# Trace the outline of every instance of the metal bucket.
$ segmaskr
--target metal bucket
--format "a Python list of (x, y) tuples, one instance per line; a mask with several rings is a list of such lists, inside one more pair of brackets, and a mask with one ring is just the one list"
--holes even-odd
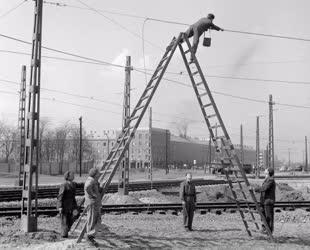
[(208, 47), (212, 46), (211, 45), (211, 38), (209, 37), (204, 37), (203, 42), (203, 46)]

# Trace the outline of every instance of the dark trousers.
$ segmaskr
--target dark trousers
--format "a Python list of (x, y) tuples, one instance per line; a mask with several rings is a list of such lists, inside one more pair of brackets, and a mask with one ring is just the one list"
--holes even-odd
[(186, 203), (182, 205), (183, 207), (183, 219), (184, 227), (190, 229), (192, 229), (192, 223), (194, 215), (195, 208), (195, 204), (192, 202), (184, 202)]
[[(274, 204), (264, 204), (262, 207), (262, 212), (266, 219), (266, 220), (271, 232), (273, 232), (274, 228)], [(265, 228), (264, 226), (263, 224), (263, 228)]]
[(60, 213), (61, 225), (61, 236), (63, 237), (67, 237), (72, 225), (74, 221), (74, 219), (72, 213), (73, 212), (65, 212), (61, 214)]
[(198, 30), (192, 27), (189, 27), (187, 31), (185, 32), (188, 37), (189, 38), (193, 36), (193, 39), (192, 50), (195, 55), (198, 47), (199, 41), (199, 36), (200, 38)]

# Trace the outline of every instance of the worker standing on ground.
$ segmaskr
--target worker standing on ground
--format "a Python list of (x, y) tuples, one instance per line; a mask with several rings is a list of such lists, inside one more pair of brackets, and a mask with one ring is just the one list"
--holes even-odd
[(100, 174), (99, 170), (96, 168), (91, 168), (89, 171), (89, 176), (86, 180), (84, 187), (85, 197), (85, 205), (88, 206), (87, 217), (87, 228), (86, 226), (87, 240), (92, 245), (98, 248), (99, 244), (95, 241), (95, 236), (97, 232), (98, 228), (101, 224), (101, 189), (98, 181)]
[[(265, 179), (261, 187), (254, 188), (255, 192), (260, 192), (260, 201), (262, 209), (262, 212), (266, 219), (266, 220), (271, 232), (273, 232), (274, 228), (274, 212), (275, 194), (276, 184), (274, 178), (274, 170), (273, 168), (269, 168), (265, 170)], [(266, 229), (263, 224), (262, 227), (262, 233), (266, 233)]]
[[(200, 19), (195, 23), (190, 26), (185, 33), (187, 36), (189, 38), (193, 36), (193, 40), (192, 49), (195, 55), (198, 47), (199, 41), (200, 36), (205, 32), (210, 29), (216, 30), (219, 31), (223, 31), (225, 30), (219, 27), (212, 23), (215, 17), (214, 14), (209, 13), (208, 16)], [(193, 59), (191, 56), (191, 61), (193, 61)]]
[(187, 231), (192, 231), (192, 223), (195, 209), (196, 205), (196, 192), (194, 184), (192, 182), (192, 176), (191, 172), (186, 174), (186, 179), (185, 181), (181, 183), (180, 192), (180, 197), (182, 202), (183, 212), (183, 220), (184, 226)]
[(57, 198), (57, 207), (59, 211), (60, 215), (61, 223), (61, 236), (65, 238), (69, 237), (68, 236), (68, 233), (74, 221), (74, 218), (76, 218), (78, 214), (77, 205), (75, 197), (76, 193), (76, 184), (77, 183), (73, 182), (74, 178), (74, 173), (70, 171), (68, 171), (64, 174), (65, 182), (66, 183), (61, 184), (59, 191), (59, 194)]

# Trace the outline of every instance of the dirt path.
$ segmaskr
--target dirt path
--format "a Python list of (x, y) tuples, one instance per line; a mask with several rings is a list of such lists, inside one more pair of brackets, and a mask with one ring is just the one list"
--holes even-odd
[[(250, 239), (244, 229), (238, 214), (226, 214), (218, 215), (210, 213), (206, 215), (195, 215), (194, 221), (193, 232), (186, 232), (181, 225), (182, 223), (182, 215), (162, 215), (158, 214), (148, 215), (139, 214), (139, 215), (128, 214), (118, 215), (106, 215), (102, 218), (105, 225), (101, 228), (97, 238), (101, 249), (252, 249), (310, 249), (310, 228), (309, 226), (310, 220), (307, 212), (300, 210), (293, 212), (283, 212), (276, 215), (275, 234), (276, 243), (270, 243), (265, 235), (256, 234)], [(39, 236), (33, 236), (26, 240), (25, 235), (21, 237), (13, 233), (9, 237), (2, 231), (1, 242), (0, 249), (16, 249), (41, 250), (49, 249), (53, 250), (58, 249), (93, 249), (84, 241), (76, 246), (74, 238), (63, 240), (54, 233), (60, 230), (57, 218), (40, 218), (39, 222), (42, 228), (56, 231), (51, 233), (52, 237), (45, 235), (41, 240)], [(12, 231), (15, 228), (11, 226)], [(6, 236), (8, 240), (4, 240)], [(289, 219), (284, 220), (284, 217)]]

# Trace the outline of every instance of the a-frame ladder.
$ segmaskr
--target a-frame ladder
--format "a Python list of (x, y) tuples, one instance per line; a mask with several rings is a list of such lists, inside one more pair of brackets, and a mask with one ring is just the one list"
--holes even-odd
[[(100, 172), (101, 174), (99, 181), (102, 188), (102, 197), (106, 191), (113, 177), (124, 156), (124, 154), (132, 139), (149, 105), (156, 90), (177, 47), (179, 47), (192, 83), (196, 95), (204, 117), (213, 141), (218, 151), (220, 150), (219, 143), (222, 142), (224, 146), (223, 148), (225, 151), (229, 160), (228, 164), (234, 167), (234, 160), (236, 162), (245, 183), (249, 187), (249, 183), (235, 151), (220, 115), (197, 60), (195, 56), (192, 52), (191, 46), (188, 39), (184, 33), (180, 33), (178, 37), (172, 39), (145, 89), (136, 106), (131, 114), (130, 118), (122, 130), (115, 143)], [(231, 179), (227, 173), (228, 182), (233, 194), (236, 203), (247, 231), (250, 236), (251, 234), (244, 212), (240, 209), (240, 202), (236, 194)], [(250, 192), (253, 202), (255, 203), (256, 209), (259, 213), (271, 239), (272, 235), (267, 225), (266, 220), (261, 212), (253, 191)], [(77, 241), (80, 242), (85, 234), (86, 224), (85, 223)], [(220, 128), (223, 134), (215, 137), (214, 130), (216, 127)], [(184, 41), (188, 48), (185, 53), (180, 42)], [(189, 63), (186, 56), (192, 53), (193, 62)], [(218, 125), (212, 125), (211, 119), (217, 122)], [(202, 98), (206, 97), (210, 101), (206, 102)], [(252, 219), (255, 219), (251, 210)], [(201, 88), (205, 90), (202, 94), (201, 92)], [(192, 64), (195, 69), (191, 70)], [(130, 131), (128, 136), (128, 130)]]

